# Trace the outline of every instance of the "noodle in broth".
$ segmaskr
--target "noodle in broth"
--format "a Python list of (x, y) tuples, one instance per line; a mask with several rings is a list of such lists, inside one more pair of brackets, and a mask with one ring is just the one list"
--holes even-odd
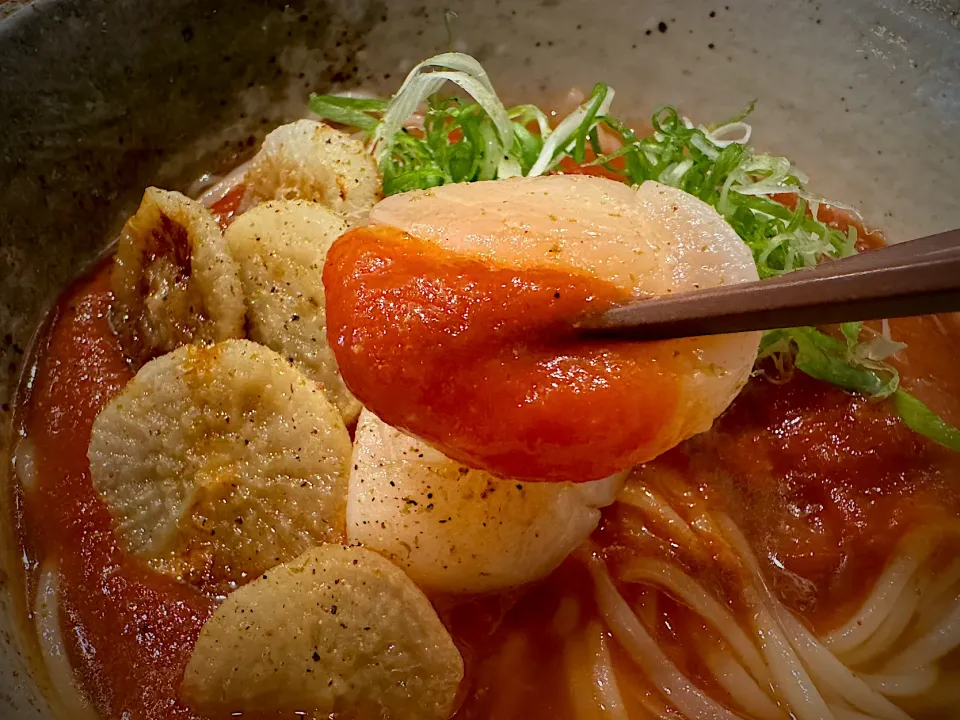
[[(404, 601), (417, 605), (424, 636), (462, 656), (460, 688), (435, 702), (443, 718), (554, 720), (780, 720), (901, 720), (951, 717), (960, 699), (960, 463), (955, 454), (916, 434), (880, 399), (865, 399), (808, 377), (779, 355), (767, 359), (711, 428), (648, 462), (597, 481), (604, 491), (572, 504), (539, 485), (551, 529), (570, 530), (575, 506), (579, 531), (556, 535), (578, 549), (563, 561), (537, 549), (510, 547), (515, 567), (499, 568), (499, 546), (517, 545), (507, 528), (492, 536), (506, 512), (480, 514), (472, 529), (426, 533), (416, 523), (466, 521), (428, 515), (442, 501), (430, 482), (444, 482), (460, 508), (508, 486), (516, 507), (533, 496), (521, 482), (483, 474), (380, 423), (399, 449), (382, 457), (384, 433), (364, 448), (366, 464), (353, 458), (331, 471), (343, 495), (350, 468), (408, 467), (419, 494), (393, 497), (413, 547), (442, 536), (442, 547), (423, 549), (431, 565), (415, 587), (411, 570), (393, 585), (401, 616)], [(157, 567), (215, 567), (207, 544), (188, 545), (179, 565), (158, 563), (125, 544), (87, 454), (98, 416), (116, 405), (135, 375), (112, 324), (113, 287), (109, 260), (65, 291), (38, 346), (31, 390), (18, 403), (19, 444), (15, 466), (24, 498), (19, 525), (30, 568), (37, 629), (50, 675), (71, 717), (213, 720), (223, 716), (274, 717), (272, 709), (192, 704), (181, 693), (184, 672), (209, 620), (238, 587), (262, 587), (288, 556), (210, 589), (185, 572), (158, 572)], [(309, 203), (314, 217), (344, 229), (366, 215), (378, 191), (369, 184), (378, 169), (358, 139), (302, 120), (273, 137), (271, 156), (245, 164), (205, 191), (201, 205), (183, 197), (220, 249), (222, 229), (261, 199), (267, 221)], [(305, 285), (296, 237), (280, 253), (269, 247), (269, 222), (251, 229), (251, 241), (278, 264), (282, 279), (260, 273), (257, 297), (279, 296), (285, 357), (269, 355), (285, 373), (275, 389), (285, 399), (303, 368), (327, 351), (325, 329), (302, 331), (302, 320), (325, 305), (315, 236)], [(960, 386), (952, 378), (952, 359), (960, 355), (960, 326), (954, 317), (897, 319), (867, 331), (905, 341), (908, 348), (889, 361), (903, 385), (949, 421), (960, 420)], [(803, 188), (775, 200), (816, 222), (824, 240), (858, 239), (864, 249), (879, 242), (857, 219), (815, 201), (806, 216)], [(263, 427), (286, 429), (262, 404), (265, 392), (244, 393), (237, 364), (224, 397), (243, 406), (197, 413), (201, 424), (264, 416)], [(556, 141), (561, 158), (540, 164), (564, 172), (628, 181), (629, 155), (591, 165), (589, 152), (576, 159)], [(221, 360), (217, 349), (234, 342), (263, 353), (234, 329), (213, 346), (181, 350), (198, 376)], [(170, 520), (171, 528), (203, 534), (214, 525), (241, 539), (256, 511), (207, 526), (204, 513)], [(181, 454), (230, 458), (230, 428), (206, 432)], [(307, 144), (308, 162), (290, 169), (283, 143), (312, 142), (322, 135), (325, 153), (341, 153), (330, 172)], [(303, 717), (355, 718), (350, 677), (328, 706), (297, 711)], [(322, 402), (324, 388), (303, 378), (298, 390), (319, 403), (339, 438), (356, 433), (355, 414), (344, 421)], [(245, 184), (266, 165), (277, 196), (251, 198)], [(187, 260), (166, 268), (168, 282), (190, 284), (190, 248), (176, 247)], [(662, 111), (653, 118), (658, 133), (694, 131), (689, 123)], [(241, 285), (220, 255), (206, 269), (225, 285)], [(482, 578), (453, 581), (444, 563), (483, 568)], [(308, 185), (342, 189), (338, 203), (300, 195)], [(400, 484), (385, 476), (365, 501), (387, 507), (386, 492)], [(351, 162), (364, 178), (364, 193), (346, 202)], [(144, 284), (150, 280), (150, 262), (166, 259), (155, 231), (157, 247), (142, 257)], [(305, 665), (303, 687), (313, 688), (312, 670), (321, 662), (320, 641)], [(426, 142), (429, 118), (421, 117), (403, 142)], [(230, 504), (208, 486), (207, 516)], [(487, 543), (494, 562), (480, 563), (469, 542)], [(459, 143), (471, 126), (458, 127), (439, 136), (444, 143)], [(326, 542), (351, 544), (337, 519)], [(150, 472), (178, 459), (164, 446)], [(288, 502), (290, 515), (274, 515), (293, 526), (303, 509)], [(136, 449), (148, 443), (139, 428), (127, 440)], [(294, 627), (297, 641), (312, 628), (308, 617)], [(295, 659), (280, 658), (272, 672), (288, 671)], [(704, 383), (731, 384), (722, 369)], [(591, 488), (563, 483), (571, 498)], [(261, 654), (269, 683), (271, 647)], [(156, 291), (151, 308), (161, 307), (166, 294)], [(582, 276), (585, 298), (598, 292)], [(370, 519), (361, 512), (351, 522), (361, 527)], [(398, 264), (413, 246), (399, 244)], [(694, 429), (703, 417), (676, 422)], [(599, 95), (594, 116), (610, 104)], [(163, 420), (179, 433), (179, 418)], [(311, 481), (298, 476), (293, 492)], [(680, 352), (651, 361), (670, 363)], [(344, 618), (345, 607), (324, 610)], [(386, 174), (383, 191), (398, 179)]]

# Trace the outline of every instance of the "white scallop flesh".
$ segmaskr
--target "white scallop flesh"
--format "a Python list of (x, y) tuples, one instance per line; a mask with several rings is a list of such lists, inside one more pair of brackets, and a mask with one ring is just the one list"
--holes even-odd
[(206, 207), (180, 193), (151, 187), (146, 190), (137, 212), (126, 222), (120, 235), (112, 273), (113, 300), (110, 319), (126, 355), (137, 369), (146, 361), (189, 343), (210, 343), (243, 336), (244, 305), (237, 264), (228, 253), (219, 225)]
[(337, 406), (348, 424), (355, 420), (360, 411), (360, 403), (347, 389), (337, 369), (336, 360), (326, 338), (325, 298), (322, 271), (327, 251), (334, 240), (346, 230), (345, 222), (330, 210), (317, 203), (301, 200), (265, 202), (237, 217), (225, 233), (228, 249), (238, 263), (247, 307), (248, 338), (269, 347), (292, 362), (307, 376), (322, 386), (329, 399)]
[(382, 196), (380, 172), (373, 158), (360, 141), (323, 123), (304, 119), (279, 127), (267, 135), (259, 152), (253, 159), (244, 176), (247, 192), (245, 203), (254, 203), (277, 199), (302, 199), (318, 202), (350, 221), (363, 217)]
[(399, 568), (377, 553), (361, 548), (324, 545), (275, 568), (230, 595), (204, 625), (186, 669), (182, 695), (195, 708), (232, 713), (297, 713), (311, 716), (396, 720), (443, 720), (451, 714), (463, 673), (463, 659), (427, 598)]
[[(686, 192), (650, 180), (635, 188), (606, 178), (577, 175), (556, 175), (451, 185), (390, 196), (376, 205), (368, 218), (371, 224), (391, 226), (464, 256), (481, 259), (502, 267), (555, 269), (587, 273), (642, 298), (724, 286), (759, 279), (750, 249), (715, 209)], [(681, 389), (674, 416), (650, 444), (650, 459), (684, 439), (708, 429), (716, 417), (729, 405), (749, 378), (758, 351), (759, 332), (666, 341), (675, 349), (675, 373)]]
[(600, 509), (614, 502), (625, 474), (585, 483), (525, 483), (465, 467), (423, 442), (383, 423), (372, 413), (364, 409), (359, 419), (354, 448), (347, 509), (347, 529), (349, 541), (382, 553), (391, 558), (428, 592), (477, 593), (522, 585), (545, 577), (589, 537), (600, 521)]
[(88, 453), (93, 484), (110, 511), (120, 540), (128, 551), (149, 561), (156, 569), (197, 586), (220, 592), (246, 582), (253, 576), (320, 543), (343, 541), (350, 439), (340, 415), (316, 384), (270, 349), (242, 339), (207, 346), (186, 346), (146, 364), (96, 418)]

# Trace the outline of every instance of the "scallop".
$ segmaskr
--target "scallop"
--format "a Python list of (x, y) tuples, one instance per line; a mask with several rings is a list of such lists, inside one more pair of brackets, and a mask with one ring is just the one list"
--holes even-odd
[(381, 177), (375, 161), (360, 141), (325, 124), (310, 120), (300, 120), (293, 123), (281, 126), (268, 134), (245, 175), (248, 192), (247, 201), (255, 202), (276, 199), (303, 199), (318, 202), (345, 218), (353, 219), (364, 216), (381, 197)]
[(403, 571), (378, 554), (362, 548), (328, 545), (311, 549), (294, 560), (277, 567), (229, 595), (203, 627), (185, 672), (182, 696), (195, 708), (242, 713), (281, 712), (392, 720), (441, 720), (450, 716), (464, 670), (461, 656), (428, 600)]
[(239, 216), (226, 231), (225, 236), (231, 254), (238, 262), (248, 310), (248, 334), (251, 339), (271, 348), (295, 364), (305, 375), (318, 383), (349, 423), (355, 421), (361, 406), (345, 385), (337, 369), (336, 361), (326, 338), (325, 302), (322, 273), (326, 253), (332, 243), (347, 228), (342, 219), (318, 203), (300, 200), (265, 202)]
[(652, 181), (635, 188), (612, 180), (586, 176), (547, 176), (444, 186), (392, 196), (375, 205), (367, 226), (351, 229), (332, 246), (325, 269), (329, 333), (341, 372), (352, 392), (385, 422), (421, 438), (467, 466), (486, 470), (497, 476), (556, 481), (597, 480), (653, 458), (695, 434), (707, 430), (747, 382), (758, 351), (759, 332), (645, 343), (576, 339), (550, 333), (578, 320), (582, 313), (602, 311), (619, 302), (758, 280), (751, 251), (717, 211), (690, 194)]
[(156, 569), (201, 587), (221, 591), (246, 582), (249, 578), (322, 542), (340, 542), (344, 536), (345, 508), (351, 442), (341, 417), (317, 385), (270, 349), (246, 340), (234, 340), (204, 347), (189, 345), (147, 363), (95, 419), (89, 451), (92, 483), (110, 511), (120, 540), (128, 551), (149, 561)]
[(496, 477), (461, 465), (421, 441), (388, 426), (368, 410), (362, 413), (358, 424), (348, 498), (347, 523), (349, 540), (387, 555), (427, 592), (477, 593), (515, 586), (544, 578), (589, 537), (600, 521), (600, 508), (613, 503), (625, 477), (622, 473), (600, 481), (580, 483), (525, 483)]
[(684, 191), (651, 181), (635, 188), (610, 179), (580, 175), (557, 175), (445, 186), (391, 196), (378, 204), (370, 216), (371, 223), (394, 226), (420, 239), (433, 241), (452, 251), (512, 267), (545, 267), (586, 272), (643, 298), (759, 279), (750, 249), (715, 209)]
[(244, 305), (237, 264), (228, 253), (218, 224), (207, 208), (182, 194), (151, 187), (146, 190), (139, 209), (125, 224), (120, 236), (112, 274), (113, 303), (111, 309), (111, 323), (119, 338), (125, 353), (136, 368), (153, 358), (190, 343), (210, 343), (244, 336)]

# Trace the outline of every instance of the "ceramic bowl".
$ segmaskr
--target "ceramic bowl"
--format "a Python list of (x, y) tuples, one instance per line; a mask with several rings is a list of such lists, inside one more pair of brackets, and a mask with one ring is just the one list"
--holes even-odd
[(956, 0), (849, 0), (817, 3), (806, 0), (389, 0), (287, 0), (23, 0), (0, 3), (0, 482), (3, 557), (0, 587), (0, 717), (57, 718), (25, 601), (23, 554), (17, 545), (9, 453), (14, 394), (34, 332), (55, 295), (102, 252), (149, 183), (183, 190), (204, 170), (225, 168), (250, 151), (268, 129), (304, 113), (307, 93), (357, 88), (390, 93), (417, 60), (452, 47), (480, 58), (506, 100), (562, 105), (568, 92), (603, 80), (616, 88), (618, 113), (642, 124), (655, 107), (669, 102), (696, 121), (722, 120), (756, 98), (753, 143), (758, 147), (789, 156), (810, 175), (813, 190), (859, 206), (868, 221), (896, 240), (960, 226), (960, 22)]

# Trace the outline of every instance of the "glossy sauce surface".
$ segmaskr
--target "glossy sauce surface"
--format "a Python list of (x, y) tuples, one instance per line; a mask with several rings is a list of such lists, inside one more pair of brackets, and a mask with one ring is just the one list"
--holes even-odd
[(34, 447), (36, 487), (24, 494), (22, 525), (27, 546), (34, 548), (44, 561), (58, 560), (60, 617), (67, 651), (80, 675), (83, 686), (107, 717), (187, 718), (194, 715), (177, 701), (182, 672), (202, 624), (216, 606), (213, 599), (154, 571), (124, 553), (118, 546), (106, 508), (95, 493), (89, 475), (87, 452), (92, 424), (98, 413), (132, 376), (118, 343), (107, 322), (110, 300), (110, 263), (103, 264), (68, 290), (55, 309), (48, 334), (41, 343), (32, 392), (22, 418), (23, 431)]
[[(717, 477), (716, 468), (725, 468), (737, 479), (717, 489), (742, 510), (733, 514), (749, 536), (789, 605), (806, 614), (820, 630), (834, 627), (860, 603), (906, 533), (919, 527), (954, 524), (960, 519), (960, 455), (914, 433), (899, 419), (891, 402), (868, 400), (797, 373), (786, 383), (752, 382), (707, 435), (687, 447), (687, 456), (697, 459), (698, 475)], [(960, 378), (946, 366), (960, 351), (960, 321), (949, 315), (890, 320), (891, 336), (909, 346), (897, 356), (903, 386), (952, 424), (960, 423)], [(796, 594), (792, 574), (809, 581), (812, 593)]]
[(361, 227), (345, 234), (331, 248), (323, 274), (327, 295), (327, 333), (349, 389), (384, 421), (444, 447), (451, 456), (472, 467), (496, 467), (504, 476), (532, 480), (597, 480), (636, 462), (635, 453), (671, 419), (677, 400), (677, 379), (671, 371), (672, 350), (661, 344), (611, 344), (578, 340), (562, 330), (585, 312), (599, 312), (628, 297), (624, 291), (585, 275), (545, 268), (523, 269), (501, 267), (461, 256), (388, 227)]
[(221, 228), (225, 230), (239, 213), (246, 191), (246, 186), (241, 183), (230, 189), (222, 198), (211, 204), (210, 209)]
[[(817, 629), (825, 632), (843, 621), (862, 600), (905, 533), (923, 523), (960, 519), (959, 457), (915, 435), (895, 417), (889, 404), (867, 401), (798, 374), (781, 386), (755, 378), (711, 430), (648, 465), (680, 473), (692, 508), (727, 511), (739, 522), (779, 596)], [(132, 376), (108, 323), (110, 263), (104, 263), (65, 292), (39, 342), (31, 392), (17, 410), (22, 433), (34, 448), (36, 482), (22, 491), (21, 536), (29, 567), (57, 560), (60, 567), (61, 622), (68, 653), (84, 688), (106, 720), (199, 717), (179, 701), (178, 684), (201, 626), (218, 601), (156, 573), (118, 548), (106, 510), (92, 489), (86, 456), (92, 422), (101, 408)], [(572, 678), (587, 677), (586, 635), (598, 620), (587, 577), (571, 560), (540, 585), (514, 593), (461, 600), (437, 599), (438, 610), (464, 654), (467, 674), (458, 718), (523, 717), (536, 720), (575, 718)], [(526, 332), (527, 324), (566, 318), (586, 305), (616, 300), (593, 285), (543, 277), (528, 285), (511, 283), (508, 275), (480, 283), (472, 273), (428, 273), (438, 260), (429, 253), (402, 252), (395, 246), (391, 258), (408, 270), (408, 278), (434, 283), (438, 314), (457, 309), (455, 293), (502, 300), (515, 291), (529, 310), (495, 326), (496, 303), (460, 307), (460, 317), (472, 322), (448, 327), (454, 337), (464, 337), (463, 353), (476, 353), (492, 333)], [(909, 344), (898, 361), (905, 386), (952, 423), (960, 422), (960, 388), (954, 362), (960, 355), (960, 327), (953, 316), (892, 320), (892, 336)], [(400, 286), (383, 314), (384, 324), (366, 337), (391, 365), (396, 352), (412, 365), (417, 389), (452, 416), (477, 388), (476, 383), (444, 385), (440, 399), (432, 400), (439, 380), (456, 374), (424, 363), (415, 335), (399, 338), (401, 328), (415, 328), (402, 313), (407, 306)], [(713, 642), (711, 631), (682, 607), (660, 596), (632, 591), (656, 637), (681, 670), (722, 699), (690, 647), (691, 635), (702, 644)], [(603, 525), (594, 538), (614, 566), (625, 539), (639, 529), (629, 510), (618, 504), (604, 511)], [(618, 662), (618, 676), (632, 718), (654, 694), (639, 673), (619, 672), (631, 665)], [(706, 574), (698, 579), (720, 592), (729, 578)], [(621, 400), (625, 407), (654, 403), (642, 394)], [(498, 373), (507, 360), (493, 352), (489, 368)], [(540, 369), (534, 353), (522, 367), (528, 372)], [(373, 258), (397, 240), (386, 234)], [(370, 383), (410, 382), (409, 378), (372, 379)], [(662, 557), (670, 550), (650, 545), (650, 555)], [(610, 650), (616, 659), (623, 653), (611, 639)]]

